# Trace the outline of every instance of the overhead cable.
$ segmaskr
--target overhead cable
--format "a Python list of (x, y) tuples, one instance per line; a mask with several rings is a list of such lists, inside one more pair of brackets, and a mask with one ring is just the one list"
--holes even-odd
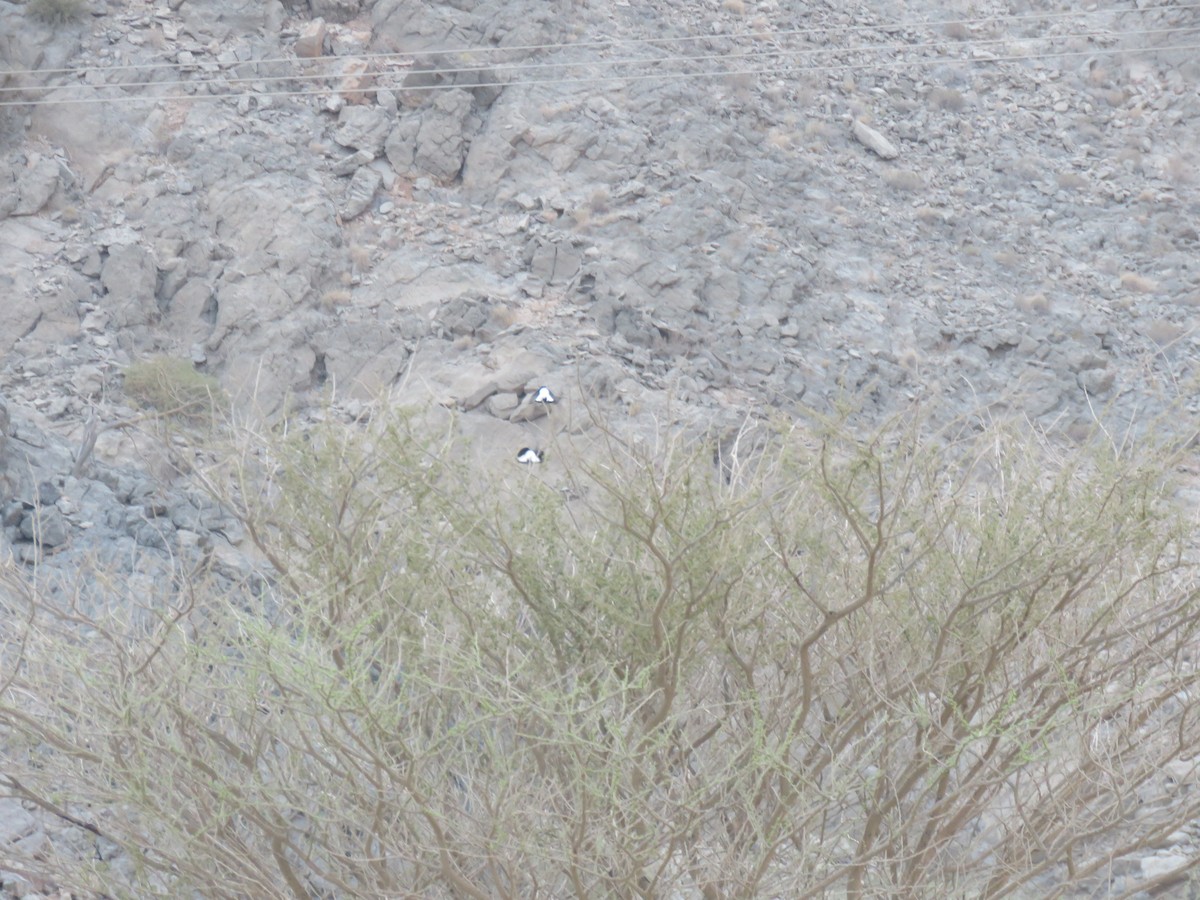
[[(406, 52), (383, 52), (346, 55), (326, 55), (301, 59), (293, 55), (234, 61), (206, 60), (204, 64), (222, 66), (308, 62), (317, 63), (350, 58), (369, 61), (388, 60), (410, 61), (415, 57), (462, 56), (574, 49), (600, 49), (644, 45), (657, 46), (723, 40), (743, 41), (748, 40), (765, 41), (791, 37), (870, 32), (884, 32), (944, 28), (955, 25), (969, 26), (1003, 22), (1015, 24), (1088, 17), (1105, 13), (1139, 15), (1159, 11), (1200, 10), (1200, 4), (1163, 4), (1138, 8), (1120, 9), (1112, 8), (958, 18), (929, 22), (896, 21), (873, 24), (827, 26), (816, 25), (799, 29), (760, 32), (720, 33), (671, 37), (617, 38), (593, 41), (556, 42), (492, 47), (468, 46), (424, 49)], [(170, 68), (196, 68), (197, 62), (164, 61), (159, 62), (38, 69), (5, 69), (6, 74), (19, 76), (44, 75), (81, 75), (90, 71), (118, 72)]]
[[(786, 58), (803, 58), (837, 54), (908, 52), (943, 48), (945, 41), (923, 43), (792, 49), (713, 54), (587, 60), (576, 62), (548, 62), (428, 69), (430, 75), (441, 77), (468, 74), (488, 75), (497, 84), (540, 83), (536, 81), (499, 81), (501, 75), (551, 69), (632, 66), (659, 66), (689, 63), (731, 62)], [(0, 95), (33, 91), (49, 92), (65, 87), (89, 90), (142, 88), (215, 85), (221, 87), (289, 82), (317, 81), (345, 77), (346, 73), (325, 71), (282, 75), (265, 75), (198, 78), (184, 81), (180, 79), (73, 85), (15, 86), (0, 87)], [(1136, 37), (1178, 33), (1178, 29), (1158, 28), (1113, 32), (1082, 32), (1027, 39), (1036, 42)], [(966, 46), (970, 50), (1013, 43), (1012, 37), (970, 41)], [(377, 78), (389, 73), (365, 71), (354, 77)], [(476, 83), (432, 85), (432, 87), (477, 87)], [(339, 60), (354, 60), (360, 57), (333, 57)], [(259, 65), (258, 61), (250, 60), (241, 65)]]
[[(1065, 50), (1048, 53), (1013, 54), (968, 58), (955, 56), (840, 64), (740, 69), (713, 69), (696, 72), (678, 72), (662, 71), (632, 74), (616, 73), (602, 76), (538, 78), (515, 82), (483, 81), (466, 85), (443, 84), (406, 86), (405, 91), (426, 91), (474, 89), (484, 87), (509, 88), (556, 84), (611, 84), (615, 82), (639, 82), (657, 79), (663, 81), (748, 76), (793, 77), (801, 73), (836, 72), (922, 68), (944, 64), (985, 65), (1055, 58), (1075, 58), (1130, 52), (1125, 48), (1092, 48), (1077, 51)], [(363, 94), (379, 90), (376, 86), (353, 88), (332, 86), (315, 89), (284, 91), (254, 91), (141, 96), (125, 95), (110, 97), (59, 98), (0, 101), (0, 107), (109, 103), (150, 103), (278, 97), (320, 97), (332, 94)], [(1200, 43), (1155, 46), (1152, 52), (1200, 51)], [(216, 82), (167, 82), (182, 87), (193, 85), (221, 86)], [(113, 90), (119, 90), (121, 85), (104, 85)]]

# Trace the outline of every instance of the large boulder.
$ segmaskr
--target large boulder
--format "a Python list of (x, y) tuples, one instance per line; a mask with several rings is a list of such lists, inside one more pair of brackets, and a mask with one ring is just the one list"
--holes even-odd
[(0, 504), (9, 499), (3, 489), (6, 483), (6, 479), (4, 473), (7, 467), (8, 460), (7, 456), (9, 435), (10, 416), (6, 400), (0, 395)]
[(158, 309), (156, 297), (157, 277), (157, 268), (151, 255), (137, 243), (111, 246), (108, 258), (104, 263), (100, 278), (104, 291), (103, 306), (109, 314), (111, 323), (120, 328), (150, 324), (158, 318)]
[(23, 155), (19, 158), (11, 160), (5, 171), (0, 170), (0, 218), (9, 215), (21, 216), (34, 214), (41, 210), (58, 189), (60, 172), (58, 164), (52, 159), (35, 154)]
[(138, 143), (136, 132), (145, 119), (145, 111), (136, 104), (84, 102), (74, 104), (72, 100), (96, 100), (96, 91), (83, 86), (57, 88), (39, 98), (47, 102), (36, 104), (31, 115), (30, 134), (64, 150), (81, 177), (83, 187), (90, 191), (116, 165), (131, 156)]
[(194, 278), (187, 281), (171, 298), (162, 323), (166, 331), (185, 347), (204, 343), (211, 333), (216, 319), (217, 303), (212, 284), (204, 278)]
[(0, 316), (0, 360), (8, 355), (19, 341), (32, 338), (61, 339), (74, 333), (78, 327), (78, 302), (81, 292), (87, 290), (84, 278), (71, 271), (57, 266), (48, 271), (38, 268), (45, 254), (55, 252), (62, 246), (54, 237), (52, 224), (37, 217), (21, 217), (0, 221)]
[(402, 372), (408, 359), (405, 341), (378, 322), (369, 321), (339, 326), (319, 333), (314, 342), (322, 370), (321, 379), (330, 381), (335, 387), (338, 396), (369, 400), (374, 399), (395, 382)]
[(320, 17), (332, 22), (347, 22), (359, 15), (362, 5), (361, 0), (309, 0), (309, 4), (313, 17)]
[(211, 296), (200, 286), (187, 298), (192, 310), (184, 315), (201, 317), (197, 330), (212, 322), (205, 346), (210, 361), (224, 372), (224, 384), (234, 397), (252, 398), (256, 406), (266, 412), (277, 410), (286, 396), (309, 387), (317, 356), (310, 346), (310, 335), (321, 328), (321, 315), (314, 303), (331, 279), (342, 255), (342, 236), (335, 220), (335, 210), (329, 196), (312, 182), (290, 173), (269, 173), (246, 182), (221, 182), (210, 188), (206, 213), (219, 242), (222, 267), (211, 284)]
[(398, 174), (410, 177), (426, 174), (444, 180), (450, 180), (457, 177), (462, 168), (468, 144), (468, 137), (465, 132), (472, 109), (472, 95), (466, 90), (442, 91), (432, 103), (419, 111), (403, 117), (389, 135), (385, 147), (388, 159)]
[(29, 13), (28, 4), (0, 2), (0, 63), (13, 71), (22, 73), (21, 80), (25, 86), (33, 87), (41, 81), (35, 70), (70, 68), (79, 57), (81, 42), (87, 23), (86, 19), (74, 22), (47, 23)]
[(280, 34), (287, 12), (280, 0), (222, 0), (218, 3), (183, 3), (179, 11), (187, 28), (193, 35), (216, 38), (221, 41), (227, 41), (243, 37), (250, 33), (257, 33), (268, 37)]
[(381, 174), (369, 166), (361, 166), (354, 173), (346, 188), (342, 203), (339, 209), (339, 214), (343, 221), (349, 221), (366, 211), (370, 206), (376, 193), (382, 184), (383, 178)]
[(446, 4), (421, 0), (378, 0), (372, 9), (371, 16), (374, 35), (379, 46), (405, 52), (448, 46), (466, 46), (477, 45), (482, 37), (471, 14)]
[(19, 338), (33, 328), (37, 322), (40, 312), (33, 276), (35, 258), (12, 244), (6, 239), (7, 223), (1, 223), (0, 228), (0, 293), (5, 299), (0, 305), (0, 353), (7, 354)]
[(390, 119), (378, 106), (350, 105), (343, 108), (339, 116), (339, 126), (333, 135), (333, 140), (342, 146), (352, 149), (368, 151), (374, 159), (382, 153), (385, 141), (392, 126)]

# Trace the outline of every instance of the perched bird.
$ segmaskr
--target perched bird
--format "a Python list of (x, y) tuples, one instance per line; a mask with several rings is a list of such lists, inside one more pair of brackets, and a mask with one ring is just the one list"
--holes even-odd
[(544, 451), (540, 451), (529, 447), (522, 447), (517, 454), (517, 462), (524, 464), (538, 464), (542, 462), (544, 458)]
[(547, 386), (541, 386), (536, 392), (533, 397), (533, 402), (537, 403), (552, 404), (557, 402), (557, 398)]

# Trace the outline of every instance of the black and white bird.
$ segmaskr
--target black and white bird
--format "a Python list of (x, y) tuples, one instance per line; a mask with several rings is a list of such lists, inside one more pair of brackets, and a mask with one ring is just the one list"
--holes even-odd
[(517, 462), (524, 464), (538, 464), (542, 462), (544, 458), (544, 451), (540, 451), (529, 447), (522, 447), (517, 454)]
[(534, 403), (553, 404), (557, 402), (557, 398), (547, 386), (540, 386), (532, 398)]

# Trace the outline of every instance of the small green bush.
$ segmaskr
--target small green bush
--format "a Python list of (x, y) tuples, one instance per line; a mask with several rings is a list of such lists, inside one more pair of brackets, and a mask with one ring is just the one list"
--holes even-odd
[(76, 21), (83, 17), (87, 9), (85, 0), (30, 0), (28, 7), (32, 15), (42, 21), (52, 25), (61, 25)]
[(140, 405), (167, 415), (194, 423), (208, 421), (228, 407), (228, 398), (215, 379), (197, 371), (188, 360), (162, 356), (129, 365), (124, 374), (124, 386), (127, 397)]

